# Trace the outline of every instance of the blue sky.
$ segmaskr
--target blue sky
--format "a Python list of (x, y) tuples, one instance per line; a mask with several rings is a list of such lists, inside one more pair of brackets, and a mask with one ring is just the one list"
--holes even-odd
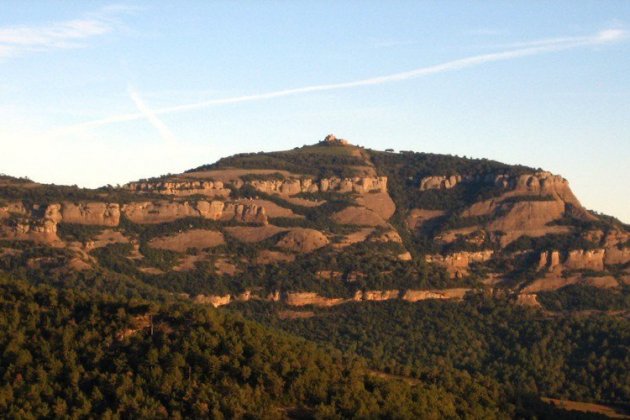
[(94, 187), (188, 169), (237, 152), (282, 150), (315, 142), (331, 132), (363, 146), (379, 149), (411, 150), (487, 158), (539, 167), (564, 175), (585, 206), (630, 221), (630, 1), (533, 2), (177, 2), (0, 2), (0, 172), (50, 182)]

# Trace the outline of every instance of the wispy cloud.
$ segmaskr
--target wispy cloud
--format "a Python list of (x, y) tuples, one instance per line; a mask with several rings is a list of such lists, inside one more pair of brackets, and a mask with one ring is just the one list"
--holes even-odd
[(116, 24), (116, 16), (121, 13), (130, 11), (130, 8), (115, 8), (107, 7), (82, 18), (36, 26), (21, 25), (17, 26), (0, 27), (0, 58), (18, 55), (26, 52), (43, 51), (66, 48), (78, 48), (85, 47), (88, 39), (104, 35), (114, 31)]
[(489, 45), (488, 47), (497, 48), (518, 48), (539, 47), (552, 46), (556, 48), (560, 48), (564, 46), (567, 48), (571, 48), (582, 45), (604, 44), (618, 41), (628, 36), (626, 31), (622, 29), (605, 29), (593, 36), (567, 37), (559, 37), (540, 40)]
[(174, 135), (166, 125), (155, 114), (145, 103), (142, 99), (138, 92), (133, 87), (129, 86), (128, 91), (130, 97), (140, 112), (158, 131), (163, 140), (170, 143), (174, 143), (176, 139)]
[[(340, 90), (405, 81), (431, 75), (460, 70), (494, 62), (505, 61), (530, 56), (584, 47), (608, 44), (628, 39), (628, 33), (620, 29), (606, 29), (590, 36), (570, 37), (557, 38), (523, 43), (523, 47), (499, 52), (477, 55), (454, 60), (439, 64), (415, 69), (408, 71), (377, 77), (347, 82), (315, 85), (263, 93), (208, 100), (200, 102), (180, 105), (153, 110), (153, 115), (171, 114), (196, 110), (214, 106), (258, 101), (317, 92)], [(143, 112), (117, 115), (61, 128), (55, 130), (55, 134), (61, 134), (71, 131), (77, 131), (116, 123), (141, 119), (147, 117)]]

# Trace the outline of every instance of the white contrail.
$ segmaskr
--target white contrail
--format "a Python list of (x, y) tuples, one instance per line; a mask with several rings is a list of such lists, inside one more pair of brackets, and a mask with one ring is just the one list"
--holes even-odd
[[(365, 86), (369, 86), (401, 81), (472, 67), (487, 63), (502, 61), (528, 56), (589, 46), (600, 45), (615, 42), (627, 38), (627, 32), (620, 29), (607, 29), (590, 36), (566, 37), (525, 43), (526, 47), (501, 52), (478, 55), (450, 61), (441, 64), (419, 68), (409, 71), (378, 77), (339, 83), (315, 85), (264, 93), (216, 99), (190, 104), (181, 105), (154, 110), (153, 115), (159, 115), (190, 111), (213, 106), (249, 102), (316, 92), (339, 90)], [(97, 127), (114, 123), (141, 119), (147, 116), (143, 113), (128, 113), (65, 127), (55, 130), (57, 133)]]
[(133, 87), (129, 86), (128, 91), (130, 97), (142, 115), (157, 129), (161, 136), (164, 140), (170, 143), (175, 143), (176, 139), (174, 135), (170, 130), (155, 114), (144, 102), (139, 94)]

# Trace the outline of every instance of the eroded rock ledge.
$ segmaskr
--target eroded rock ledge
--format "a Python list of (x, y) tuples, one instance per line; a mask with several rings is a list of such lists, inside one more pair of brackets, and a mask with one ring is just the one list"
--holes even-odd
[(489, 173), (484, 175), (472, 176), (451, 175), (447, 176), (435, 175), (422, 178), (419, 183), (419, 190), (424, 191), (432, 189), (450, 189), (461, 183), (476, 183), (480, 182), (502, 188), (510, 195), (535, 195), (542, 196), (572, 204), (581, 209), (581, 205), (570, 189), (568, 181), (561, 176), (545, 171), (539, 171), (539, 172), (517, 175), (518, 176), (501, 173)]
[(196, 303), (205, 304), (210, 304), (216, 307), (223, 306), (235, 302), (244, 302), (250, 300), (280, 301), (290, 306), (305, 306), (309, 305), (321, 307), (328, 307), (350, 302), (373, 301), (400, 300), (411, 302), (415, 302), (430, 299), (462, 299), (466, 293), (473, 289), (468, 288), (453, 288), (449, 289), (415, 290), (377, 290), (357, 291), (352, 298), (332, 297), (325, 297), (313, 292), (290, 292), (282, 294), (279, 292), (272, 293), (265, 297), (255, 295), (248, 291), (238, 295), (198, 295), (193, 299)]
[(342, 178), (333, 177), (316, 180), (309, 178), (298, 179), (258, 180), (247, 181), (244, 185), (250, 185), (257, 190), (266, 193), (272, 194), (293, 195), (301, 193), (333, 192), (346, 193), (352, 193), (387, 192), (387, 177), (364, 177)]
[(219, 181), (164, 181), (162, 182), (134, 182), (126, 184), (123, 188), (133, 192), (146, 193), (153, 193), (178, 196), (205, 195), (213, 197), (218, 196), (228, 197), (231, 191), (224, 186), (223, 182)]

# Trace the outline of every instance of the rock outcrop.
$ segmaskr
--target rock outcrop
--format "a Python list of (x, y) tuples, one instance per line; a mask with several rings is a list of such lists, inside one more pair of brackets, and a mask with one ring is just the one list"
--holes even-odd
[(608, 265), (625, 264), (630, 262), (630, 233), (616, 229), (606, 233), (604, 240), (604, 244), (606, 251), (604, 263)]
[(12, 203), (7, 203), (3, 205), (0, 205), (0, 220), (6, 219), (13, 215), (27, 215), (27, 211), (25, 207), (22, 202), (10, 202)]
[(257, 190), (268, 194), (295, 195), (301, 193), (333, 192), (346, 193), (354, 192), (360, 194), (374, 192), (387, 192), (387, 177), (364, 177), (342, 178), (333, 177), (316, 180), (309, 178), (291, 179), (263, 179), (246, 181), (245, 185), (250, 185)]
[(516, 303), (519, 305), (533, 307), (542, 307), (537, 299), (537, 295), (534, 293), (518, 293)]
[(449, 189), (455, 187), (458, 183), (462, 182), (462, 177), (459, 175), (452, 175), (450, 176), (431, 176), (425, 177), (420, 180), (419, 190), (424, 191), (432, 189)]
[(308, 253), (327, 245), (328, 245), (329, 241), (323, 233), (313, 229), (297, 228), (288, 232), (276, 245), (278, 247), (301, 253)]
[(416, 302), (431, 299), (461, 299), (472, 289), (466, 288), (455, 288), (451, 289), (417, 290), (408, 290), (404, 291), (396, 290), (375, 290), (357, 291), (353, 297), (348, 299), (338, 298), (327, 298), (311, 292), (288, 293), (284, 301), (287, 305), (294, 306), (303, 306), (307, 305), (320, 306), (333, 306), (349, 302), (366, 301), (383, 301), (401, 299), (410, 302)]
[(333, 134), (328, 134), (321, 143), (326, 145), (337, 146), (348, 146), (350, 145), (348, 141), (344, 139), (338, 138)]
[(463, 299), (464, 297), (471, 289), (467, 288), (453, 288), (451, 289), (445, 289), (423, 290), (408, 290), (403, 294), (402, 299), (411, 302), (415, 302), (430, 299)]
[(615, 278), (609, 275), (603, 275), (606, 268), (606, 256), (609, 249), (599, 248), (600, 249), (585, 250), (581, 249), (569, 251), (564, 259), (560, 251), (555, 250), (542, 252), (539, 256), (537, 266), (540, 277), (523, 288), (522, 293), (528, 293), (555, 290), (573, 284), (587, 284), (595, 287), (606, 288), (617, 287), (619, 283)]
[(596, 271), (602, 271), (604, 268), (604, 261), (605, 249), (596, 249), (594, 250), (575, 250), (569, 251), (567, 258), (564, 262), (564, 266), (568, 269), (578, 270), (581, 269), (588, 269)]
[(287, 305), (294, 306), (299, 306), (312, 305), (316, 306), (325, 307), (334, 306), (346, 302), (346, 299), (342, 298), (329, 298), (320, 296), (316, 293), (310, 292), (291, 292), (286, 294), (284, 301)]
[(556, 250), (557, 251), (548, 251), (542, 252), (539, 256), (538, 269), (541, 270), (541, 269), (554, 270), (560, 265), (560, 252)]
[(557, 201), (561, 201), (565, 203), (569, 203), (578, 208), (583, 208), (570, 189), (568, 181), (562, 177), (545, 171), (542, 171), (531, 174), (525, 174), (515, 177), (511, 177), (504, 175), (497, 175), (494, 180), (494, 184), (510, 190), (507, 196), (522, 195), (537, 195), (543, 197), (549, 197)]
[(213, 220), (234, 220), (245, 223), (250, 223), (267, 224), (267, 217), (264, 208), (254, 204), (232, 203), (225, 203), (221, 201), (214, 201), (210, 202), (201, 200), (195, 203), (183, 202), (171, 202), (165, 201), (132, 203), (124, 205), (122, 209), (123, 214), (132, 222), (141, 224), (146, 223), (160, 223), (172, 221), (186, 217), (202, 217)]
[(228, 294), (229, 295), (203, 295), (199, 294), (194, 298), (194, 302), (200, 304), (209, 304), (216, 308), (217, 307), (229, 304), (232, 300), (232, 296)]
[(438, 254), (425, 256), (426, 262), (435, 263), (445, 267), (451, 278), (457, 278), (462, 277), (468, 274), (468, 270), (471, 263), (489, 261), (495, 252), (491, 250), (483, 250), (485, 251), (471, 252), (458, 252), (447, 255), (442, 255)]
[[(96, 225), (113, 227), (119, 225), (120, 217), (120, 205), (116, 203), (91, 202), (85, 203), (74, 203), (64, 202), (61, 206), (61, 213), (58, 221), (62, 221), (65, 223), (69, 223), (89, 225)], [(58, 209), (54, 209), (55, 214), (58, 214)], [(49, 209), (56, 205), (51, 205)]]
[[(599, 248), (588, 250), (579, 249), (569, 251), (563, 261), (559, 251), (544, 251), (539, 256), (538, 269), (553, 272), (560, 273), (564, 270), (583, 270), (604, 271), (607, 264), (612, 260), (614, 265), (618, 259), (625, 262), (623, 256), (624, 251), (628, 251), (628, 249), (622, 249), (614, 248), (610, 249)], [(612, 257), (607, 256), (610, 252), (614, 253)], [(621, 252), (621, 259), (619, 254), (616, 252)], [(630, 261), (630, 254), (628, 259)]]
[(222, 181), (194, 180), (196, 181), (173, 181), (151, 182), (135, 182), (124, 185), (124, 188), (130, 191), (140, 193), (153, 193), (167, 195), (180, 196), (203, 195), (211, 197), (228, 197), (231, 191), (225, 187)]
[(564, 204), (562, 211), (566, 210), (567, 203), (575, 215), (591, 220), (596, 219), (585, 211), (571, 190), (567, 180), (558, 175), (554, 175), (543, 171), (516, 176), (512, 176), (504, 174), (488, 174), (481, 178), (465, 179), (461, 182), (482, 182), (504, 189), (505, 193), (496, 198), (475, 203), (462, 213), (462, 217), (474, 217), (491, 215), (498, 209), (504, 212), (506, 207), (498, 208), (503, 203), (512, 200), (516, 197), (530, 198), (534, 201), (546, 200), (550, 202), (559, 202)]
[(371, 301), (383, 301), (387, 300), (398, 299), (400, 295), (400, 290), (367, 290), (362, 292), (357, 292), (354, 300)]
[(0, 220), (4, 219), (4, 223), (0, 227), (0, 237), (19, 240), (31, 240), (37, 242), (55, 246), (60, 246), (62, 245), (57, 234), (57, 224), (61, 220), (59, 204), (53, 204), (46, 207), (35, 205), (28, 209), (21, 203), (13, 203), (5, 206), (6, 216), (1, 217)]

